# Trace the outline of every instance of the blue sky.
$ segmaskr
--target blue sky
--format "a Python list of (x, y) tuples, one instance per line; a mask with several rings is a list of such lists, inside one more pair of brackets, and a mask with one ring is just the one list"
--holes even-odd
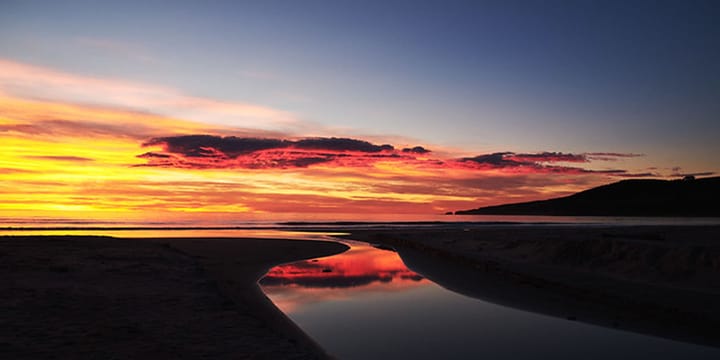
[(330, 129), (340, 135), (405, 136), (429, 144), (478, 151), (613, 151), (646, 154), (653, 162), (698, 170), (718, 170), (720, 119), (720, 5), (714, 1), (377, 1), (126, 1), (122, 2), (78, 1), (10, 1), (0, 3), (0, 57), (78, 75), (129, 80), (171, 87), (194, 96), (255, 104), (285, 111), (307, 122), (303, 136)]

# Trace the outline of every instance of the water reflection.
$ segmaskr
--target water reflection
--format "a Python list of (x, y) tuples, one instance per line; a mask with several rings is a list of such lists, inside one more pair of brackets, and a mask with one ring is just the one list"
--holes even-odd
[[(382, 359), (401, 358), (424, 359), (460, 359), (477, 358), (500, 359), (615, 359), (622, 358), (681, 359), (699, 359), (720, 358), (720, 349), (705, 347), (596, 326), (514, 309), (454, 293), (439, 286), (409, 269), (395, 252), (377, 249), (367, 244), (348, 241), (351, 249), (345, 253), (325, 258), (288, 264), (273, 268), (261, 281), (262, 289), (277, 306), (333, 356), (343, 359)], [(418, 266), (421, 262), (416, 256), (411, 262)], [(496, 293), (497, 288), (491, 288), (489, 293)], [(451, 275), (465, 277), (459, 272)]]
[(429, 284), (429, 282), (420, 275), (407, 268), (395, 252), (375, 248), (365, 243), (346, 241), (352, 247), (347, 252), (330, 257), (304, 261), (278, 266), (270, 270), (260, 282), (264, 290), (278, 307), (285, 312), (298, 311), (301, 306), (324, 301), (354, 298), (363, 295), (401, 291)]

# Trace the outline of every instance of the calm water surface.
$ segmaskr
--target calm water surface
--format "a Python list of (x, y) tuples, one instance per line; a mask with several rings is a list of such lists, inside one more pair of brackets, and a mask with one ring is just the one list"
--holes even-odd
[(720, 359), (720, 349), (679, 342), (512, 309), (454, 293), (439, 286), (407, 268), (395, 252), (378, 249), (364, 243), (348, 241), (352, 248), (348, 252), (330, 257), (287, 264), (273, 268), (261, 282), (263, 290), (277, 306), (331, 354), (341, 359), (460, 359), (475, 358), (498, 359)]

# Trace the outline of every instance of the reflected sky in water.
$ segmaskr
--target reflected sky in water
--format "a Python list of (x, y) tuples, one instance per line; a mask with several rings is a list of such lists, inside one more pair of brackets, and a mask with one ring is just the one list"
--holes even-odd
[(263, 290), (277, 306), (332, 355), (342, 359), (458, 359), (476, 358), (497, 359), (612, 359), (635, 358), (662, 359), (720, 359), (720, 349), (694, 345), (511, 309), (454, 293), (439, 286), (408, 269), (395, 252), (375, 248), (365, 243), (346, 242), (353, 247), (348, 252), (330, 257), (287, 264), (273, 268), (261, 282)]
[(276, 305), (285, 312), (301, 311), (303, 307), (318, 302), (358, 300), (362, 298), (402, 291), (430, 284), (430, 282), (418, 274), (408, 269), (394, 251), (377, 249), (367, 244), (353, 241), (342, 241), (352, 247), (347, 252), (330, 257), (297, 262), (274, 267), (260, 282), (264, 291), (269, 294)]

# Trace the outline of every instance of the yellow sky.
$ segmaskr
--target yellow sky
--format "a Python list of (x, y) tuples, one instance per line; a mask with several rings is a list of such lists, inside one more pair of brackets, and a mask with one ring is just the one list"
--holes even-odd
[[(502, 186), (505, 178), (518, 179), (518, 173), (499, 170), (480, 171), (464, 168), (426, 166), (422, 155), (411, 161), (396, 161), (392, 158), (369, 161), (365, 157), (350, 163), (329, 162), (306, 167), (254, 168), (223, 167), (207, 168), (148, 166), (148, 161), (137, 155), (165, 150), (162, 145), (142, 147), (146, 141), (155, 137), (188, 134), (231, 134), (233, 129), (125, 110), (36, 100), (25, 100), (5, 96), (0, 98), (0, 150), (5, 155), (0, 161), (0, 197), (0, 216), (54, 216), (71, 217), (92, 214), (102, 217), (123, 217), (140, 214), (192, 213), (195, 217), (205, 213), (337, 212), (350, 213), (437, 213), (516, 199), (521, 200), (571, 192), (598, 182), (583, 175), (583, 182), (545, 181), (542, 189), (531, 190), (534, 177), (547, 175), (522, 174), (523, 182)], [(465, 183), (482, 178), (497, 188), (473, 188)]]

